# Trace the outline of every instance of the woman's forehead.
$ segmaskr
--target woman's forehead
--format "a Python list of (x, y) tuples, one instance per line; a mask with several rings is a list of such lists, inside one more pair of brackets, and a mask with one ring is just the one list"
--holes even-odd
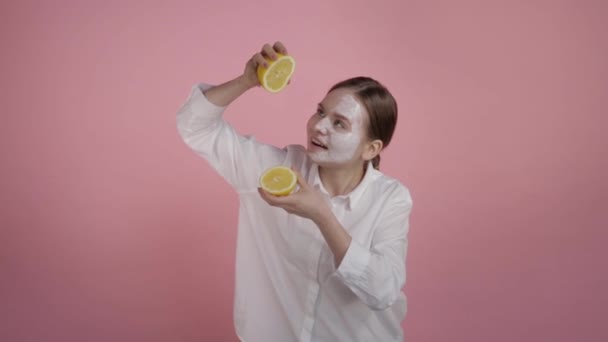
[(326, 111), (339, 111), (339, 115), (340, 114), (344, 115), (349, 113), (344, 113), (340, 111), (351, 110), (351, 113), (353, 110), (360, 111), (362, 115), (366, 112), (364, 107), (359, 100), (355, 94), (353, 90), (345, 88), (339, 88), (328, 93), (324, 98), (320, 104)]
[(368, 114), (365, 106), (363, 106), (353, 90), (345, 88), (339, 88), (328, 93), (320, 104), (320, 106), (326, 114), (339, 116), (346, 119), (354, 125), (360, 125), (365, 126), (368, 121)]

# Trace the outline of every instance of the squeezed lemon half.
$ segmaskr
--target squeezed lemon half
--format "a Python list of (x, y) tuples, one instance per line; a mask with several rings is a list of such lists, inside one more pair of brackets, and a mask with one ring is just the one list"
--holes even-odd
[(290, 56), (277, 53), (278, 58), (275, 60), (268, 60), (268, 69), (262, 65), (258, 66), (257, 73), (258, 79), (263, 88), (272, 93), (277, 93), (285, 88), (294, 72), (295, 68), (295, 60)]

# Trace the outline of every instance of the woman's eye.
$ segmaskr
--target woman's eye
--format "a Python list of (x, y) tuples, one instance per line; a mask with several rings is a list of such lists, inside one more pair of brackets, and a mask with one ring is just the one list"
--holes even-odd
[(340, 120), (336, 120), (334, 123), (334, 125), (341, 128), (345, 128), (345, 127), (344, 123)]
[(325, 117), (325, 114), (322, 110), (318, 109), (316, 113), (318, 115), (321, 117)]

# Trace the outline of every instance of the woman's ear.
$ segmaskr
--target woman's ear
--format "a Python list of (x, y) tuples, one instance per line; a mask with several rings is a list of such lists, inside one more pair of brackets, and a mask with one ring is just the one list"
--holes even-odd
[(383, 147), (383, 143), (381, 140), (377, 139), (367, 143), (363, 152), (363, 159), (367, 161), (371, 160), (379, 154)]

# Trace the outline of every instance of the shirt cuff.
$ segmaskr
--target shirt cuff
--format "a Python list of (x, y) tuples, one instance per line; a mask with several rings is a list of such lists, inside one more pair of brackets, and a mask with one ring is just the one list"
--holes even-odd
[(192, 87), (191, 93), (189, 97), (188, 101), (194, 113), (207, 113), (213, 116), (219, 116), (222, 114), (226, 107), (221, 107), (214, 104), (205, 96), (203, 92), (213, 87), (213, 85), (202, 83), (198, 83)]
[(335, 274), (346, 283), (359, 282), (366, 278), (366, 270), (370, 264), (371, 256), (371, 252), (352, 239), (349, 247), (340, 264)]

